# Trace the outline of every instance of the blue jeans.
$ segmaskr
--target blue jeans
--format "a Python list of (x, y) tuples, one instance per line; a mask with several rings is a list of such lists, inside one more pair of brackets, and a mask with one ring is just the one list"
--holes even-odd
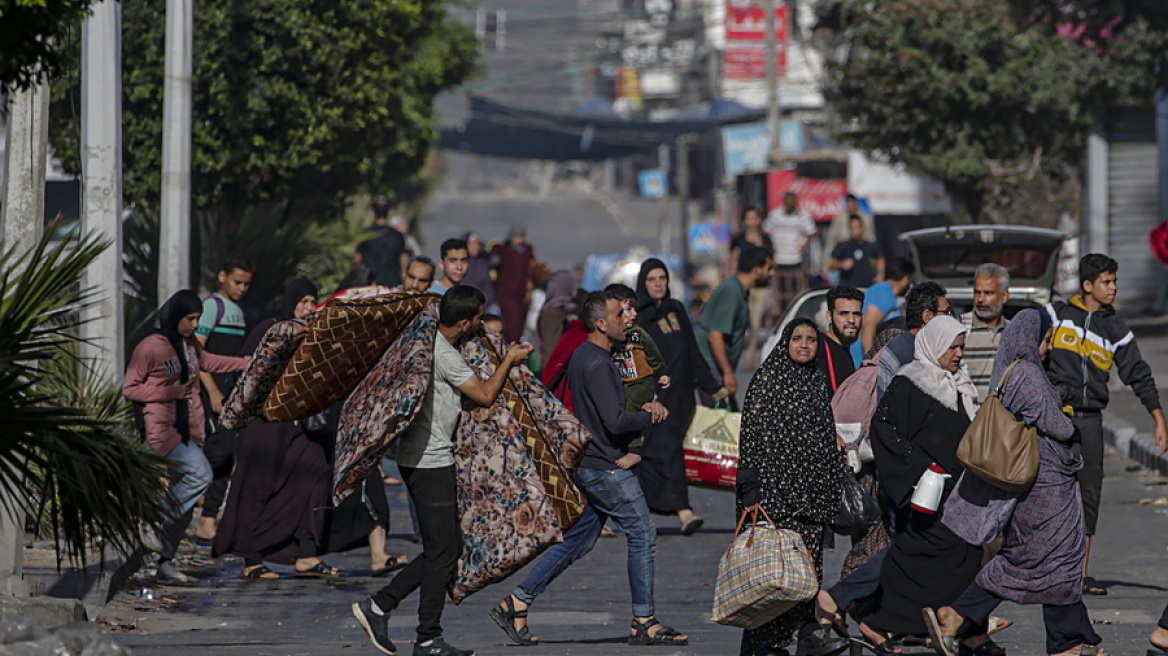
[(628, 538), (627, 564), (634, 617), (653, 617), (655, 613), (653, 594), (656, 529), (642, 491), (634, 474), (628, 470), (601, 470), (581, 468), (575, 472), (574, 480), (589, 504), (581, 518), (564, 536), (564, 541), (552, 546), (535, 565), (524, 580), (512, 593), (517, 599), (529, 605), (569, 566), (593, 548), (606, 521), (610, 519)]
[(172, 559), (190, 521), (191, 513), (197, 501), (203, 494), (212, 480), (212, 469), (200, 446), (190, 441), (185, 443), (180, 442), (166, 457), (170, 460), (170, 477), (169, 494), (163, 527), (160, 537), (162, 548), (160, 555), (162, 559)]

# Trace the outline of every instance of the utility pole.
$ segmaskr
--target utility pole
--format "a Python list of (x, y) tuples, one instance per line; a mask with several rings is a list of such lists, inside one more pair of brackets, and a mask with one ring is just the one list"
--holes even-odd
[(781, 112), (778, 83), (778, 63), (776, 31), (776, 0), (765, 0), (766, 60), (767, 118), (767, 128), (770, 147), (769, 152), (778, 152), (780, 144), (780, 121)]
[(81, 220), (84, 234), (102, 234), (111, 244), (86, 270), (85, 285), (98, 293), (97, 302), (85, 311), (82, 327), (82, 359), (108, 383), (120, 382), (124, 360), (124, 335), (122, 247), (121, 102), (121, 20), (120, 3), (116, 0), (103, 0), (93, 7), (92, 14), (83, 22), (81, 72), (82, 101), (81, 152), (82, 182)]
[(11, 93), (7, 127), (3, 187), (0, 199), (0, 222), (3, 226), (4, 248), (16, 247), (21, 252), (28, 250), (39, 240), (43, 231), (50, 86), (47, 79), (24, 90)]
[(167, 0), (165, 46), (166, 50), (163, 116), (162, 186), (162, 208), (159, 251), (158, 300), (161, 304), (178, 290), (186, 288), (191, 284), (190, 232), (192, 93), (193, 0)]
[[(50, 86), (47, 80), (10, 95), (6, 141), (3, 183), (0, 189), (0, 223), (3, 227), (3, 245), (5, 249), (15, 248), (18, 256), (30, 250), (42, 236), (43, 228)], [(0, 596), (28, 596), (28, 590), (23, 578), (23, 544), (26, 500), (21, 493), (23, 485), (0, 476)]]

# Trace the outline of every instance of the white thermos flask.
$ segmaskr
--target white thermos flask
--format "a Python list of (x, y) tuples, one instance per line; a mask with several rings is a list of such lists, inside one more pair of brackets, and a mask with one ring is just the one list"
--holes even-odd
[(952, 477), (934, 462), (924, 471), (915, 487), (909, 505), (914, 509), (929, 514), (935, 514), (939, 507), (944, 490), (945, 480)]

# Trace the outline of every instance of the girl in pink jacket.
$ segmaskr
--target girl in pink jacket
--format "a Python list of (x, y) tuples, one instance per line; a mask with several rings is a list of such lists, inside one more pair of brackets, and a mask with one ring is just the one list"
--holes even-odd
[(158, 540), (161, 544), (157, 579), (162, 583), (187, 583), (192, 579), (175, 568), (173, 559), (196, 502), (206, 489), (212, 477), (211, 468), (202, 450), (205, 433), (198, 372), (223, 373), (241, 370), (247, 365), (247, 358), (228, 357), (207, 353), (193, 337), (202, 311), (202, 302), (192, 290), (180, 290), (160, 308), (158, 329), (140, 342), (135, 349), (126, 373), (122, 390), (125, 398), (143, 404), (147, 442), (154, 451), (170, 460), (170, 491), (165, 522)]

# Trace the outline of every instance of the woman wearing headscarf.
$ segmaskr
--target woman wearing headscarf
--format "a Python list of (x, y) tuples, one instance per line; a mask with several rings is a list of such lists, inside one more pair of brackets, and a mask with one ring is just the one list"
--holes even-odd
[(467, 243), (468, 259), (467, 271), (461, 283), (479, 289), (484, 295), (486, 313), (491, 314), (498, 312), (494, 282), (491, 277), (492, 260), (479, 236), (473, 232), (467, 232), (461, 237)]
[(535, 258), (533, 248), (526, 242), (526, 229), (517, 225), (511, 228), (506, 242), (497, 244), (492, 251), (497, 273), (494, 285), (498, 303), (504, 322), (504, 338), (509, 343), (518, 342), (522, 336), (528, 309), (528, 281), (532, 263)]
[(720, 391), (720, 385), (702, 359), (696, 341), (692, 324), (684, 305), (670, 296), (668, 267), (660, 260), (652, 257), (643, 263), (638, 276), (637, 289), (638, 304), (636, 323), (643, 328), (656, 345), (665, 363), (665, 373), (671, 380), (669, 387), (658, 390), (658, 400), (670, 411), (666, 421), (653, 425), (645, 432), (642, 459), (635, 470), (650, 509), (653, 513), (677, 515), (683, 532), (688, 535), (700, 528), (703, 520), (694, 514), (689, 500), (683, 449), (683, 440), (695, 410), (695, 388), (712, 395)]
[[(914, 358), (891, 381), (875, 412), (872, 428), (872, 444), (880, 486), (891, 503), (895, 535), (880, 572), (880, 608), (864, 620), (867, 627), (882, 634), (925, 635), (927, 631), (920, 609), (950, 604), (965, 590), (980, 568), (982, 551), (960, 538), (941, 521), (943, 504), (964, 469), (955, 452), (976, 410), (977, 391), (961, 367), (966, 332), (960, 322), (948, 316), (938, 316), (925, 325), (916, 336)], [(934, 513), (909, 504), (915, 488), (927, 470), (944, 477), (940, 503)]]
[(128, 399), (142, 405), (146, 441), (154, 452), (170, 460), (170, 495), (167, 502), (166, 519), (157, 540), (161, 543), (157, 578), (163, 583), (190, 582), (190, 578), (178, 570), (173, 563), (175, 552), (189, 522), (192, 509), (211, 481), (211, 469), (202, 449), (205, 437), (205, 425), (198, 372), (225, 373), (243, 370), (247, 359), (208, 354), (193, 336), (202, 312), (202, 302), (192, 290), (179, 290), (159, 309), (159, 326), (135, 347), (124, 378), (122, 393)]
[(1001, 531), (1004, 540), (1000, 551), (982, 568), (975, 580), (949, 608), (940, 608), (935, 616), (939, 623), (930, 628), (946, 637), (936, 641), (939, 653), (951, 655), (953, 644), (944, 638), (958, 634), (958, 629), (966, 619), (970, 627), (963, 636), (965, 647), (978, 656), (1006, 653), (986, 637), (988, 616), (1004, 599), (1021, 604), (1043, 604), (1047, 654), (1083, 656), (1105, 653), (1097, 648), (1101, 641), (1081, 600), (1085, 534), (1077, 473), (1082, 467), (1082, 459), (1071, 447), (1080, 438), (1071, 420), (1062, 412), (1059, 393), (1047, 377), (1042, 364), (1051, 347), (1051, 318), (1037, 309), (1020, 311), (1003, 332), (995, 357), (990, 389), (998, 388), (1008, 367), (1016, 362), (1004, 389), (998, 393), (1003, 407), (1037, 430), (1039, 451), (1038, 478), (1026, 493), (1009, 494), (967, 473), (946, 507), (946, 523), (973, 542), (986, 541)]
[[(823, 540), (840, 504), (844, 458), (837, 446), (827, 378), (814, 364), (820, 333), (812, 320), (798, 319), (787, 325), (780, 342), (752, 377), (746, 393), (741, 428), (736, 512), (740, 514), (759, 502), (778, 527), (799, 533), (813, 556), (817, 573), (822, 571)], [(840, 653), (851, 644), (845, 638), (828, 636), (816, 622), (814, 599), (798, 605), (761, 628), (744, 631), (740, 651), (741, 656), (765, 656), (780, 650), (798, 636), (799, 653), (814, 656)]]
[(576, 280), (573, 272), (561, 268), (551, 273), (546, 286), (546, 297), (537, 322), (538, 334), (541, 352), (541, 364), (546, 365), (570, 318), (577, 310), (574, 300), (576, 288)]
[[(295, 566), (299, 576), (336, 576), (338, 572), (324, 565), (318, 555), (323, 533), (324, 511), (327, 507), (332, 473), (327, 453), (332, 448), (326, 437), (308, 435), (300, 422), (273, 422), (255, 425), (240, 431), (233, 484), (214, 544), (214, 554), (233, 554), (244, 558), (243, 577), (250, 579), (277, 579), (280, 575), (265, 566), (264, 561)], [(302, 278), (291, 281), (285, 291), (278, 314), (261, 322), (249, 334), (241, 350), (246, 353), (252, 353), (275, 322), (306, 316), (314, 310), (318, 291), (314, 283)]]

